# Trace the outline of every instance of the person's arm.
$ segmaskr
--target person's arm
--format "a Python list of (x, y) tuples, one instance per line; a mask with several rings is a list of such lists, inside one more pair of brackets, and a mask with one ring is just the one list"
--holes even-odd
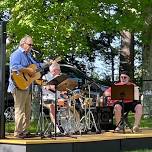
[(47, 85), (43, 87), (45, 88), (43, 89), (49, 90), (54, 92), (55, 90), (55, 85)]
[(111, 87), (108, 88), (108, 90), (107, 88), (103, 94), (103, 106), (106, 106), (111, 105), (112, 100), (111, 99)]
[(140, 100), (140, 96), (139, 87), (135, 85), (134, 88), (134, 100), (139, 101)]
[(10, 60), (10, 68), (12, 72), (15, 71), (23, 72), (24, 73), (28, 73), (31, 77), (35, 72), (36, 71), (32, 68), (28, 67), (25, 66), (27, 65), (22, 64), (20, 64), (24, 62), (22, 60), (25, 58), (22, 58), (22, 54), (19, 52), (15, 52), (11, 55)]
[(26, 68), (22, 68), (18, 71), (20, 72), (25, 73), (28, 73), (31, 77), (36, 71), (32, 68), (28, 67)]

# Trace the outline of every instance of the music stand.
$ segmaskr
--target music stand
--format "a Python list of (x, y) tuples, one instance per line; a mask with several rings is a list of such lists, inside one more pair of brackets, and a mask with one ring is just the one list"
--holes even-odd
[(55, 135), (54, 134), (55, 138), (56, 140), (56, 132), (57, 118), (56, 113), (57, 115), (57, 86), (62, 82), (68, 78), (69, 77), (65, 74), (59, 74), (61, 75), (57, 76), (46, 84), (47, 85), (55, 85), (55, 126), (54, 124), (55, 129), (54, 127)]
[[(124, 122), (125, 118), (124, 111), (124, 100), (132, 100), (133, 102), (134, 98), (134, 85), (132, 84), (126, 84), (122, 85), (112, 85), (111, 90), (111, 100), (117, 100), (121, 102), (122, 104), (122, 114), (120, 122), (117, 124), (116, 129), (121, 123), (123, 128), (123, 133), (125, 133), (125, 128), (124, 124), (125, 126)], [(131, 129), (130, 126), (129, 128)]]

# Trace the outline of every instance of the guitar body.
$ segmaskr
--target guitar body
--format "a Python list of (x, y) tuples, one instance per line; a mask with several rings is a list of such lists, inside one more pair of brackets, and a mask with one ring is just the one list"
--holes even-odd
[[(41, 73), (40, 72), (36, 72), (34, 75), (30, 76), (29, 77), (28, 73), (20, 72), (18, 73), (16, 71), (12, 72), (12, 76), (11, 74), (13, 80), (15, 83), (15, 84), (18, 88), (22, 90), (26, 90), (31, 84), (32, 82), (40, 78), (41, 77)], [(37, 66), (35, 64), (31, 64), (29, 67), (33, 69), (35, 72), (37, 68)]]

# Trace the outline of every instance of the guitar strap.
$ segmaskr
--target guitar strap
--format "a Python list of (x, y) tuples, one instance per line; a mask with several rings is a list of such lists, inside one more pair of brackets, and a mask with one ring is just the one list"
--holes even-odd
[[(25, 54), (29, 65), (33, 63), (33, 62), (30, 57), (29, 54)], [(32, 95), (33, 85), (32, 83), (29, 87), (29, 91)]]
[(33, 64), (33, 62), (30, 57), (29, 54), (25, 54), (29, 65), (32, 64)]

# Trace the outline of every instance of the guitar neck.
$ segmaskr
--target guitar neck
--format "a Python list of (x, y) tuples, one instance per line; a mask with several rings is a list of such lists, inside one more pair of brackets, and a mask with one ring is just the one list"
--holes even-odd
[[(36, 68), (36, 72), (41, 72), (46, 68), (47, 68), (51, 65), (53, 61), (45, 63), (43, 63), (45, 64), (41, 67), (37, 69)], [(59, 57), (54, 60), (54, 61), (59, 62), (61, 59), (61, 57)]]
[(36, 69), (36, 72), (42, 72), (44, 69), (49, 67), (49, 65), (53, 64), (51, 63), (46, 63), (41, 67)]

